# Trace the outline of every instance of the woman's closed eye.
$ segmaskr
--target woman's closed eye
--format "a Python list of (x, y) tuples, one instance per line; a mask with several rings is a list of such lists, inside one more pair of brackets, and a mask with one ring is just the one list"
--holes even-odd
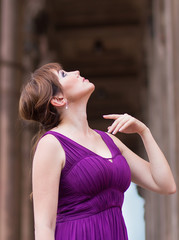
[(61, 72), (60, 70), (61, 77), (63, 78), (67, 76), (67, 73), (66, 72), (62, 70)]

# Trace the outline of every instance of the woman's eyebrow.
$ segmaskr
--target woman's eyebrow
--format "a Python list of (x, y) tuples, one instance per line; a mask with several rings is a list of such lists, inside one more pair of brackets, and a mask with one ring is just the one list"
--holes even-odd
[(63, 70), (59, 70), (58, 73), (59, 76), (61, 74)]

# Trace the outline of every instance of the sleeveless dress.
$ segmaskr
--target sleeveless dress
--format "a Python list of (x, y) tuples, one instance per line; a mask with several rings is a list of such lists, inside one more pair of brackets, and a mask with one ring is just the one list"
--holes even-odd
[(130, 185), (131, 179), (131, 174), (129, 166), (120, 151), (111, 138), (107, 133), (97, 130), (95, 130), (101, 137), (111, 152), (112, 158), (105, 158), (84, 147), (71, 139), (61, 134), (54, 131), (48, 131), (43, 135), (51, 134), (56, 137), (61, 144), (66, 154), (66, 162), (61, 174), (59, 188), (59, 192), (57, 214), (55, 236), (55, 240), (127, 240), (128, 238), (125, 223), (122, 214), (122, 206), (124, 198), (124, 193)]

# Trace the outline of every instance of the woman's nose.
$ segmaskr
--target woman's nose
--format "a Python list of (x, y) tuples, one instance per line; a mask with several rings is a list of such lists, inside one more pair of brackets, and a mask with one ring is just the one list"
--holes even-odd
[(77, 71), (76, 69), (75, 74), (80, 75), (80, 71), (78, 69)]

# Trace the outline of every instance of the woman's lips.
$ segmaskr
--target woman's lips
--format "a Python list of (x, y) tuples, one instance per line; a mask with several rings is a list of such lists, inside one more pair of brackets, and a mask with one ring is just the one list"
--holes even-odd
[(88, 81), (90, 80), (83, 78), (83, 82)]

